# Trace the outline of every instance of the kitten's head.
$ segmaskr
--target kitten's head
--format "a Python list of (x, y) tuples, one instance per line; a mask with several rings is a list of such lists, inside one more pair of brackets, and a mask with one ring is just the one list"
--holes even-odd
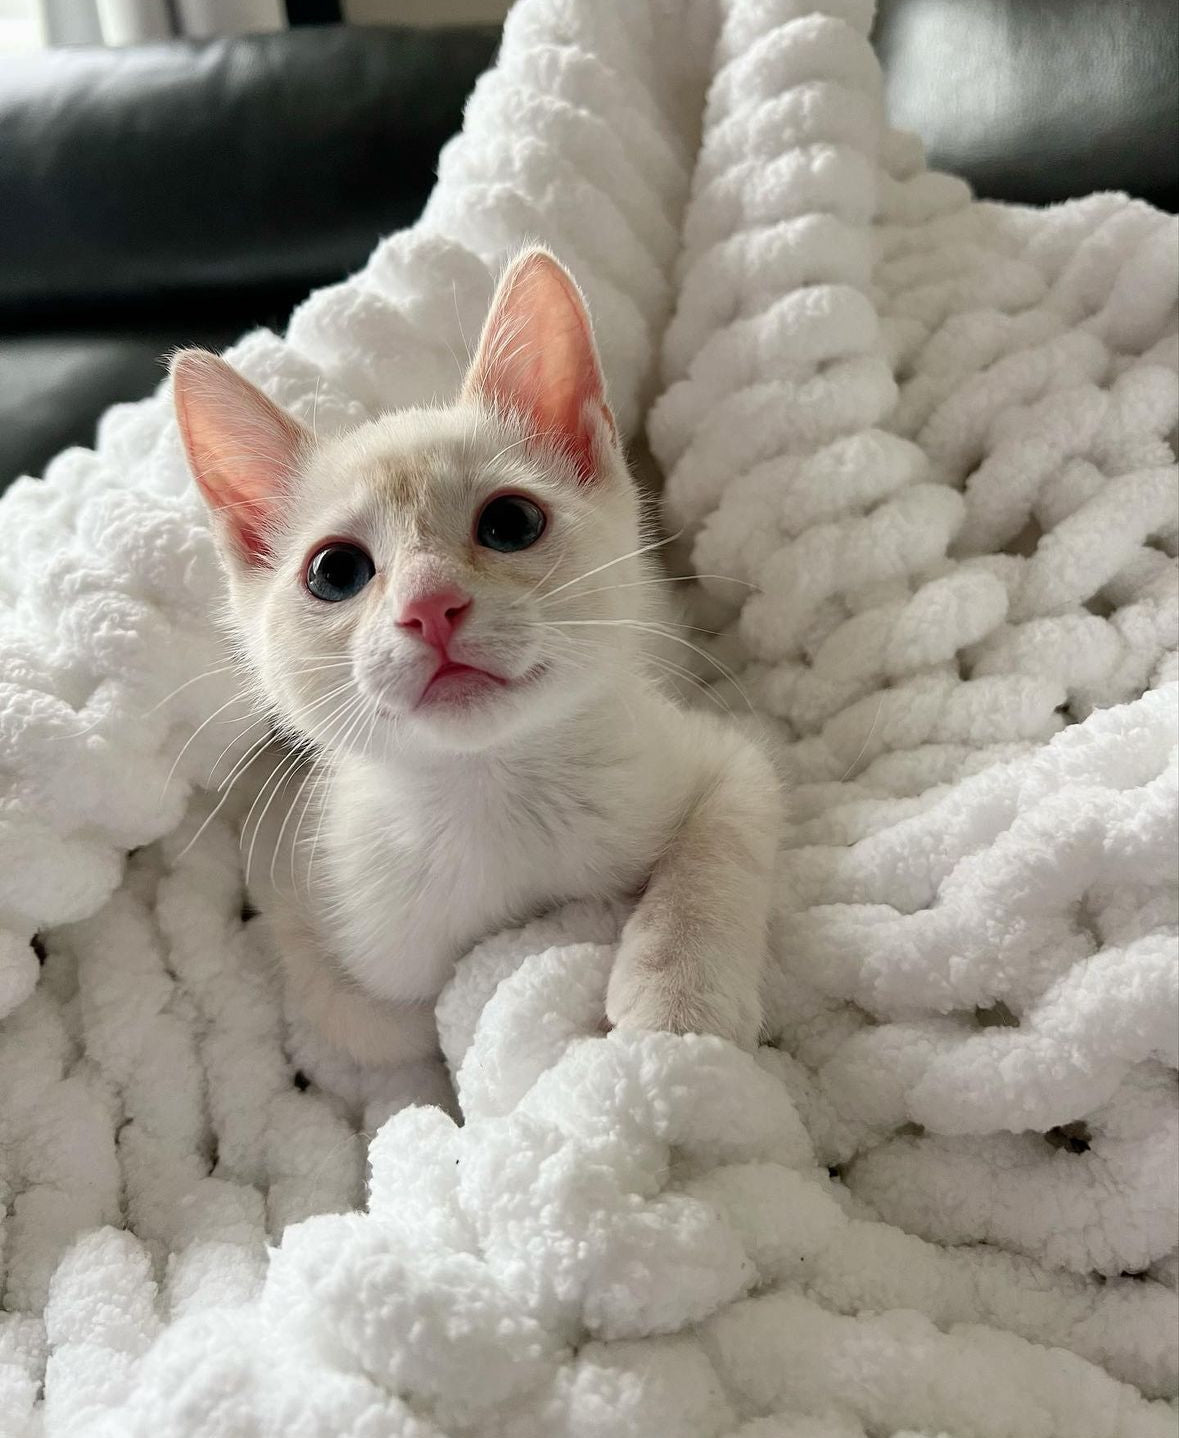
[(640, 611), (639, 515), (636, 495), (617, 440), (586, 310), (571, 278), (548, 253), (532, 250), (511, 267), (501, 282), (462, 393), (451, 407), (397, 412), (322, 442), (219, 359), (198, 351), (181, 352), (172, 367), (176, 413), (190, 466), (212, 514), (214, 533), (227, 575), (232, 623), (267, 699), (287, 725), (327, 749), (380, 752), (383, 745), (468, 750), (487, 748), (581, 706), (630, 668), (640, 635), (631, 622)]

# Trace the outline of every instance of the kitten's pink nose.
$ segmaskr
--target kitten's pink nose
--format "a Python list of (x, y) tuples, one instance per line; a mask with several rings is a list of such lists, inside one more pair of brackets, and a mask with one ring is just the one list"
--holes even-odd
[(402, 627), (418, 631), (425, 641), (445, 656), (452, 633), (458, 627), (471, 605), (471, 597), (458, 588), (447, 588), (420, 595), (406, 603), (397, 622)]

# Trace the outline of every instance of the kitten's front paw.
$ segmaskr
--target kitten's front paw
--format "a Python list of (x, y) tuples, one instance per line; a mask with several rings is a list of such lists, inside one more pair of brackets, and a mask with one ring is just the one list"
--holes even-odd
[(756, 1049), (761, 1026), (761, 999), (741, 966), (726, 963), (721, 955), (686, 954), (655, 933), (625, 932), (608, 983), (605, 1017), (616, 1028), (719, 1035), (747, 1050)]

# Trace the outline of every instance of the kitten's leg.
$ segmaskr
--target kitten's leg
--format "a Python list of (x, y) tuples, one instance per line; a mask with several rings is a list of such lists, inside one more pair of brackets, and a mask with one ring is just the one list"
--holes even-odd
[(388, 1067), (436, 1057), (440, 1052), (432, 1004), (396, 1005), (368, 993), (357, 986), (323, 948), (310, 922), (297, 912), (263, 913), (282, 968), (288, 1002), (329, 1042), (363, 1065)]
[(617, 1027), (719, 1034), (747, 1048), (755, 1047), (761, 1024), (761, 984), (766, 952), (772, 875), (780, 825), (778, 784), (768, 759), (732, 731), (710, 728), (698, 753), (707, 753), (685, 814), (653, 871), (644, 894), (624, 929), (608, 988), (607, 1017)]

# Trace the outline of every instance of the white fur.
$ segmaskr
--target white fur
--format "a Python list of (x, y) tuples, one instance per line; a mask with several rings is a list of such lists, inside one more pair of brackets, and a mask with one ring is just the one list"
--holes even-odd
[[(333, 440), (297, 442), (268, 520), (265, 564), (234, 543), (233, 478), (210, 490), (210, 472), (239, 462), (233, 419), (241, 384), (210, 361), (193, 360), (176, 382), (192, 455), (201, 458), (200, 407), (213, 405), (233, 455), (196, 471), (214, 506), (234, 628), (263, 700), (314, 755), (276, 753), (271, 795), (246, 829), (250, 882), (283, 956), (291, 999), (326, 1036), (366, 1063), (415, 1060), (433, 1044), (428, 1014), (459, 957), (483, 936), (577, 898), (640, 901), (623, 939), (607, 1006), (613, 1024), (717, 1033), (750, 1047), (762, 1017), (759, 990), (778, 813), (771, 765), (719, 719), (682, 710), (661, 687), (651, 642), (675, 633), (662, 621), (634, 488), (598, 390), (590, 393), (580, 415), (592, 434), (596, 473), (587, 483), (564, 451), (535, 435), (518, 410), (485, 403), (474, 385), (454, 406), (392, 414)], [(512, 681), (461, 703), (420, 703), (439, 656), (398, 618), (414, 594), (456, 584), (473, 600), (448, 654)], [(549, 515), (545, 533), (530, 549), (505, 555), (473, 544), (472, 529), (483, 503), (504, 490), (533, 497)], [(314, 598), (303, 582), (309, 553), (331, 536), (355, 541), (371, 554), (377, 574), (361, 594), (335, 605)], [(494, 308), (475, 373), (496, 365), (500, 346), (517, 343), (528, 316), (505, 332)], [(247, 395), (250, 446), (267, 412)], [(579, 374), (598, 371), (593, 349), (578, 356)], [(561, 389), (561, 370), (537, 381)]]

